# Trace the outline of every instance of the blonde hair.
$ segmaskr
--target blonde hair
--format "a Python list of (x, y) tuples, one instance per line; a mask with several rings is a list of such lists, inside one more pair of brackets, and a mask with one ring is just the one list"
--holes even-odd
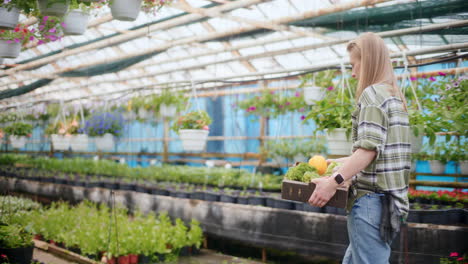
[(347, 50), (350, 54), (354, 53), (360, 60), (360, 74), (356, 94), (356, 100), (358, 100), (365, 89), (374, 84), (384, 83), (389, 85), (394, 88), (389, 90), (392, 95), (398, 97), (402, 100), (405, 109), (406, 111), (406, 101), (403, 94), (397, 84), (393, 68), (391, 63), (389, 51), (382, 38), (372, 32), (368, 32), (362, 34), (354, 40), (348, 43)]

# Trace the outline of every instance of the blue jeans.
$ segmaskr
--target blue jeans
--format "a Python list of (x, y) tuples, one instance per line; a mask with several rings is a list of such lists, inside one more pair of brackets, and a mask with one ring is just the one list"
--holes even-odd
[(350, 242), (343, 260), (342, 264), (388, 264), (391, 251), (390, 245), (381, 239), (379, 230), (382, 207), (380, 197), (384, 194), (369, 193), (356, 200), (347, 219), (348, 234)]

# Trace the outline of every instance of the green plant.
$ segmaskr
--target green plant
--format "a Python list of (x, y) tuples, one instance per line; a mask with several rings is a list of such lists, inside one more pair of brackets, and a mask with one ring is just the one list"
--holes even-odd
[(169, 5), (175, 0), (143, 0), (141, 9), (146, 13), (151, 13), (155, 14), (158, 11), (163, 7), (167, 5)]
[(0, 248), (22, 248), (32, 246), (32, 235), (22, 226), (15, 224), (11, 224), (7, 225), (0, 225)]
[(22, 24), (18, 24), (13, 30), (0, 30), (0, 40), (6, 41), (8, 43), (20, 43), (24, 46), (25, 45), (30, 41), (35, 39), (35, 37), (33, 33), (28, 27), (28, 26)]
[(450, 257), (440, 258), (440, 264), (459, 264), (466, 263), (466, 262), (468, 259), (468, 258), (465, 253), (462, 255), (457, 252), (451, 252), (449, 256)]
[(124, 123), (123, 122), (123, 117), (117, 112), (106, 112), (102, 113), (97, 113), (91, 116), (85, 123), (85, 128), (79, 129), (78, 133), (85, 133), (91, 136), (101, 136), (107, 133), (109, 133), (116, 136), (120, 136), (122, 133)]
[(338, 89), (327, 90), (325, 98), (316, 102), (316, 104), (307, 114), (304, 119), (304, 123), (308, 120), (313, 120), (318, 128), (314, 132), (327, 130), (330, 131), (337, 128), (345, 128), (347, 136), (350, 137), (352, 126), (352, 112), (355, 105), (354, 100), (349, 92)]
[(160, 107), (163, 103), (164, 104), (168, 106), (172, 105), (175, 106), (180, 112), (185, 107), (188, 101), (188, 98), (184, 96), (183, 92), (179, 92), (169, 91), (168, 89), (164, 89), (160, 94), (152, 95), (151, 100), (154, 110), (158, 112), (160, 111)]
[(208, 124), (209, 125), (210, 125), (212, 121), (210, 117), (206, 111), (200, 110), (198, 111), (194, 111), (187, 114), (179, 117), (174, 123), (171, 128), (175, 131), (177, 132), (181, 129), (200, 129), (209, 130)]
[(10, 134), (8, 135), (23, 136), (30, 136), (33, 128), (32, 125), (20, 122), (16, 122), (18, 123), (13, 123), (13, 124), (9, 126), (4, 129), (5, 133)]
[(334, 85), (333, 80), (336, 74), (336, 71), (332, 70), (327, 70), (325, 71), (321, 71), (317, 73), (310, 73), (300, 77), (301, 82), (299, 86), (299, 88), (303, 88), (309, 85), (315, 85), (315, 86), (323, 88), (323, 89), (332, 90)]
[(1, 1), (3, 2), (0, 6), (9, 9), (7, 10), (11, 10), (14, 6), (15, 7), (19, 9), (27, 16), (31, 15), (33, 12), (33, 11), (37, 9), (36, 2), (37, 1), (25, 0), (13, 0), (9, 1)]
[(266, 145), (266, 150), (269, 156), (273, 158), (278, 157), (283, 157), (292, 162), (296, 155), (301, 155), (305, 157), (311, 156), (313, 154), (320, 154), (326, 152), (326, 148), (323, 140), (314, 138), (309, 140), (299, 139), (293, 139), (274, 141), (268, 141)]
[(247, 115), (261, 116), (266, 117), (275, 117), (285, 113), (286, 111), (286, 103), (283, 98), (280, 94), (273, 91), (265, 90), (259, 95), (240, 101), (237, 105), (238, 108), (245, 110)]

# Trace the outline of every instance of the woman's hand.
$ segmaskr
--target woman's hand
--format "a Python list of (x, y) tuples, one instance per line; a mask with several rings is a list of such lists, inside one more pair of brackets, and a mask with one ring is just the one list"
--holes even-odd
[(333, 177), (323, 177), (321, 178), (317, 178), (312, 180), (312, 182), (316, 184), (315, 190), (314, 191), (308, 201), (310, 205), (318, 207), (323, 207), (333, 196), (336, 192), (338, 185)]

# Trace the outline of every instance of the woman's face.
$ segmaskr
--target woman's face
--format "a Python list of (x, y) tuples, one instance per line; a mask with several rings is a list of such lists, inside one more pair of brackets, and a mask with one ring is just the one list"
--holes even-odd
[(360, 75), (360, 58), (356, 53), (351, 51), (350, 54), (350, 61), (352, 68), (352, 77), (358, 79), (359, 81)]

